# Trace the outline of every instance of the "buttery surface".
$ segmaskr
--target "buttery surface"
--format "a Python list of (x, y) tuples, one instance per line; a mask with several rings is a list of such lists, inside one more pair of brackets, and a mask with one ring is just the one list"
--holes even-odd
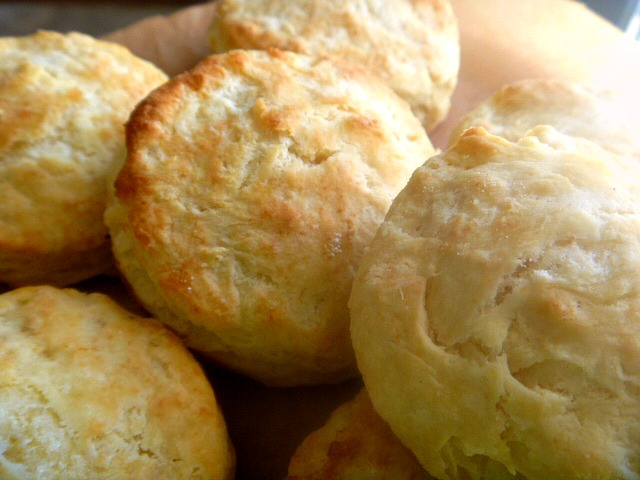
[(120, 174), (105, 217), (110, 230), (118, 266), (146, 307), (181, 333), (189, 345), (228, 366), (268, 384), (289, 385), (339, 381), (357, 374), (348, 329), (347, 301), (358, 260), (398, 191), (405, 185), (412, 171), (434, 152), (421, 125), (401, 99), (361, 67), (276, 50), (266, 51), (236, 51), (212, 57), (154, 92), (134, 112), (127, 128), (129, 155)]
[(453, 147), (421, 166), (392, 206), (358, 271), (350, 302), (354, 348), (369, 393), (376, 409), (431, 474), (439, 478), (529, 478), (632, 479), (640, 474), (637, 440), (640, 433), (639, 393), (640, 371), (640, 209), (640, 168), (635, 159), (617, 157), (591, 142), (566, 136), (549, 127), (538, 127), (514, 144), (480, 129), (469, 129)]
[(422, 467), (411, 451), (402, 445), (386, 423), (375, 411), (366, 390), (361, 390), (356, 396), (338, 407), (323, 426), (306, 437), (293, 456), (289, 465), (287, 480), (435, 480)]
[(82, 479), (132, 479), (152, 478), (228, 480), (233, 477), (234, 458), (224, 422), (213, 392), (201, 368), (177, 337), (158, 322), (133, 315), (123, 310), (107, 297), (99, 294), (88, 295), (72, 290), (61, 290), (50, 287), (27, 287), (0, 295), (0, 477), (7, 480)]
[(17, 285), (35, 283), (69, 284), (109, 270), (113, 265), (106, 227), (103, 222), (107, 176), (121, 165), (124, 158), (124, 123), (134, 105), (154, 87), (166, 80), (166, 76), (155, 67), (129, 53), (125, 48), (83, 35), (41, 32), (25, 37), (0, 38), (0, 199), (0, 282)]
[(514, 142), (524, 136), (531, 129), (539, 125), (550, 125), (563, 134), (591, 141), (616, 154), (630, 156), (640, 159), (640, 122), (637, 115), (627, 115), (621, 105), (630, 100), (624, 92), (616, 92), (590, 88), (582, 84), (562, 79), (525, 79), (507, 84), (484, 100), (480, 104), (465, 115), (451, 135), (450, 143), (455, 144), (458, 137), (469, 127), (482, 127), (490, 133)]
[(456, 18), (448, 0), (403, 0), (391, 2), (384, 0), (349, 1), (333, 0), (321, 3), (308, 0), (292, 2), (286, 0), (266, 1), (221, 0), (218, 4), (209, 33), (209, 42), (213, 51), (219, 53), (238, 48), (251, 49), (277, 48), (313, 55), (333, 55), (364, 66), (390, 86), (397, 94), (409, 103), (414, 113), (430, 131), (445, 118), (450, 106), (450, 98), (457, 81), (460, 58), (459, 38)]

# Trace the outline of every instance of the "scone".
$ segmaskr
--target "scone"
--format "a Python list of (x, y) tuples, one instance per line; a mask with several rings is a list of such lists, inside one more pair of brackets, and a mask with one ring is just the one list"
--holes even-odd
[(551, 127), (538, 127), (514, 144), (480, 128), (467, 130), (454, 146), (421, 166), (395, 201), (360, 265), (350, 301), (352, 338), (359, 366), (374, 407), (432, 475), (441, 479), (628, 479), (640, 477), (640, 388), (640, 166), (636, 160), (616, 156), (593, 143), (560, 134)]
[(633, 156), (640, 159), (640, 122), (623, 114), (623, 109), (619, 108), (619, 103), (625, 101), (623, 97), (612, 92), (602, 91), (574, 82), (558, 79), (526, 79), (506, 85), (464, 116), (451, 135), (450, 143), (455, 143), (460, 135), (467, 129), (473, 127), (481, 127), (491, 133), (511, 141), (516, 141), (525, 135), (527, 131), (539, 125), (549, 125), (564, 134), (596, 142), (600, 146), (617, 154)]
[(146, 308), (181, 334), (190, 346), (229, 367), (269, 385), (296, 385), (340, 381), (357, 373), (349, 335), (347, 301), (360, 256), (382, 220), (393, 198), (420, 164), (434, 152), (428, 138), (404, 101), (361, 67), (277, 50), (265, 51), (236, 51), (211, 57), (154, 92), (136, 108), (127, 127), (128, 157), (117, 179), (105, 216), (112, 237), (114, 252), (120, 270)]
[(411, 451), (402, 445), (389, 427), (374, 410), (366, 390), (362, 390), (356, 397), (340, 406), (333, 412), (325, 425), (305, 438), (291, 459), (286, 480), (435, 480), (421, 466)]
[(401, 0), (390, 2), (386, 0), (333, 0), (322, 2), (303, 0), (293, 2), (286, 0), (220, 0), (209, 33), (209, 41), (212, 52), (219, 53), (234, 49), (265, 49), (273, 47), (313, 55), (334, 55), (363, 65), (386, 82), (395, 92), (409, 103), (415, 115), (420, 119), (427, 130), (432, 130), (449, 112), (450, 98), (457, 82), (460, 60), (458, 26), (453, 10), (448, 0)]
[(124, 158), (124, 124), (135, 104), (153, 88), (166, 80), (166, 76), (153, 65), (134, 56), (123, 47), (76, 33), (65, 34), (41, 31), (28, 37), (0, 37), (0, 282), (15, 286), (44, 283), (62, 286), (70, 284), (113, 269), (108, 233), (103, 221), (106, 182), (113, 169), (120, 166)]
[(7, 480), (44, 479), (220, 479), (233, 479), (234, 453), (213, 391), (198, 363), (175, 335), (155, 320), (138, 317), (124, 310), (106, 296), (47, 286), (19, 288), (0, 296), (0, 478)]

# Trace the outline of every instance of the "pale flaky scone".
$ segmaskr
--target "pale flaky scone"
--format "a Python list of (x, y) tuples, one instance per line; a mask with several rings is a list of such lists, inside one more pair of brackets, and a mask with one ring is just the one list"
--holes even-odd
[(640, 388), (640, 166), (637, 161), (613, 155), (596, 144), (560, 134), (551, 127), (538, 127), (514, 144), (480, 128), (467, 130), (455, 145), (418, 168), (405, 188), (398, 196), (361, 262), (350, 299), (352, 341), (365, 384), (376, 410), (431, 474), (440, 479), (635, 479), (640, 477)]
[(398, 94), (410, 104), (414, 113), (428, 130), (433, 129), (449, 112), (450, 98), (457, 82), (460, 59), (458, 30), (456, 17), (448, 0), (333, 0), (320, 3), (312, 0), (295, 1), (281, 0), (220, 0), (209, 33), (209, 43), (213, 52), (219, 53), (234, 49), (265, 49), (273, 47), (314, 55), (335, 55), (363, 65), (381, 78)]
[(367, 393), (364, 389), (352, 399), (339, 406), (331, 415), (323, 426), (306, 437), (297, 449), (290, 461), (286, 480), (435, 480), (422, 467), (412, 452), (400, 443), (387, 424), (375, 411)]
[(233, 476), (235, 460), (225, 423), (212, 388), (199, 365), (177, 336), (157, 321), (136, 316), (123, 309), (107, 296), (45, 286), (19, 288), (0, 296), (0, 478), (8, 480), (44, 479), (149, 479), (230, 480)]
[(118, 177), (106, 214), (118, 267), (144, 306), (179, 332), (191, 347), (234, 369), (270, 385), (292, 385), (339, 381), (357, 373), (349, 335), (347, 304), (354, 272), (364, 249), (373, 236), (391, 202), (417, 167), (433, 153), (432, 144), (404, 101), (361, 67), (282, 51), (237, 51), (210, 57), (157, 90), (136, 108), (127, 127), (128, 158)]
[(564, 134), (593, 141), (602, 147), (617, 154), (634, 156), (640, 160), (640, 121), (623, 114), (620, 104), (626, 98), (611, 91), (600, 90), (578, 83), (560, 79), (524, 79), (504, 86), (465, 115), (451, 134), (450, 144), (455, 143), (460, 135), (468, 128), (481, 127), (493, 134), (514, 142), (525, 135), (527, 131), (539, 125), (549, 125)]
[(153, 65), (136, 57), (123, 47), (76, 33), (65, 34), (42, 31), (27, 37), (0, 37), (0, 282), (15, 286), (41, 283), (67, 285), (113, 269), (107, 229), (103, 222), (106, 178), (116, 166), (124, 160), (124, 124), (135, 104), (153, 88), (166, 80), (166, 76)]

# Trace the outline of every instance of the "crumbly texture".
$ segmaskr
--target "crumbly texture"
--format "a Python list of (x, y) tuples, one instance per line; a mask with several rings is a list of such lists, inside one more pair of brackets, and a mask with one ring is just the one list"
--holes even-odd
[(356, 397), (340, 406), (333, 412), (325, 425), (305, 438), (294, 454), (289, 464), (287, 480), (436, 480), (424, 470), (411, 451), (402, 445), (386, 423), (374, 410), (366, 390), (362, 390)]
[(442, 479), (634, 479), (640, 477), (640, 388), (640, 168), (637, 161), (615, 156), (593, 143), (560, 134), (551, 127), (539, 127), (515, 144), (479, 129), (468, 130), (453, 147), (423, 164), (398, 196), (361, 263), (350, 300), (352, 340), (365, 384), (377, 411), (432, 475)]
[(135, 57), (125, 48), (76, 33), (64, 34), (42, 31), (30, 36), (0, 38), (0, 199), (0, 281), (14, 286), (39, 283), (67, 285), (110, 270), (113, 266), (107, 230), (103, 220), (107, 177), (125, 160), (124, 125), (135, 104), (153, 88), (166, 80), (166, 76), (151, 64)]
[(234, 454), (214, 393), (199, 365), (177, 337), (157, 321), (136, 316), (124, 310), (107, 296), (43, 286), (17, 289), (0, 296), (0, 477), (7, 480), (83, 479), (135, 479), (150, 478), (220, 480), (233, 478)]
[(357, 374), (349, 335), (347, 302), (354, 273), (362, 253), (394, 198), (413, 172), (434, 151), (424, 131), (403, 101), (360, 67), (274, 50), (266, 51), (237, 51), (211, 57), (156, 91), (136, 109), (127, 127), (129, 157), (118, 177), (106, 215), (119, 267), (144, 306), (179, 332), (191, 347), (226, 365), (270, 385), (291, 385), (338, 381)]
[(582, 84), (560, 79), (525, 79), (506, 85), (464, 116), (451, 135), (451, 143), (455, 143), (460, 135), (467, 129), (473, 127), (480, 127), (495, 135), (514, 141), (520, 139), (531, 129), (539, 125), (548, 125), (567, 135), (592, 141), (604, 148), (620, 155), (628, 155), (640, 159), (640, 141), (638, 137), (640, 126), (637, 115), (633, 118), (623, 115), (619, 103), (625, 101), (623, 96), (617, 95), (612, 92), (596, 90)]
[(453, 10), (448, 0), (402, 0), (391, 2), (384, 0), (333, 0), (320, 3), (310, 0), (292, 2), (287, 0), (220, 0), (209, 34), (209, 43), (213, 52), (219, 53), (234, 49), (265, 49), (273, 47), (313, 55), (334, 55), (362, 65), (381, 78), (400, 96), (410, 104), (413, 111), (427, 129), (432, 130), (448, 113), (451, 95), (457, 82), (460, 59), (458, 27)]

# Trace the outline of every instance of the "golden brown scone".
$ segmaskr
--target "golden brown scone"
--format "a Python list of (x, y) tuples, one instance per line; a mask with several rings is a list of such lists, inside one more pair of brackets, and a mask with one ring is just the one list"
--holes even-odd
[(551, 127), (539, 127), (515, 144), (480, 129), (469, 129), (453, 147), (423, 164), (398, 196), (359, 266), (350, 301), (352, 340), (365, 384), (376, 410), (431, 474), (440, 479), (518, 478), (537, 479), (639, 479), (640, 396), (640, 167), (637, 161), (611, 154), (593, 143), (560, 134)]
[(297, 449), (289, 465), (287, 480), (435, 480), (421, 466), (411, 451), (402, 445), (386, 423), (374, 410), (366, 390), (363, 389), (356, 397), (340, 406), (334, 411), (324, 426), (309, 435)]
[(138, 317), (124, 310), (106, 296), (43, 286), (19, 288), (0, 296), (0, 478), (9, 480), (42, 479), (233, 479), (234, 455), (224, 421), (212, 389), (199, 365), (176, 336), (155, 320)]
[(456, 85), (460, 60), (458, 26), (453, 10), (448, 0), (401, 0), (390, 2), (386, 0), (334, 0), (323, 2), (307, 0), (293, 2), (286, 0), (220, 0), (208, 35), (212, 52), (219, 53), (234, 49), (265, 49), (273, 47), (313, 55), (334, 55), (363, 65), (386, 82), (395, 92), (409, 103), (414, 113), (428, 130), (433, 129), (449, 112), (451, 95)]
[(524, 136), (531, 129), (539, 125), (550, 125), (563, 134), (593, 141), (602, 147), (617, 154), (634, 156), (640, 159), (640, 124), (637, 120), (632, 124), (633, 119), (623, 115), (619, 103), (624, 101), (624, 97), (613, 92), (599, 91), (579, 83), (558, 79), (526, 79), (506, 85), (464, 116), (460, 123), (452, 133), (450, 143), (455, 143), (460, 135), (468, 128), (481, 127), (491, 133), (511, 141), (516, 141)]
[(212, 57), (154, 92), (134, 112), (127, 128), (129, 154), (106, 213), (118, 265), (144, 306), (179, 332), (190, 346), (236, 370), (270, 385), (292, 385), (339, 381), (357, 373), (349, 336), (347, 302), (354, 272), (362, 254), (397, 192), (405, 185), (412, 171), (434, 152), (422, 126), (402, 100), (362, 68), (275, 50), (268, 51), (236, 51)]
[(135, 104), (153, 88), (166, 80), (166, 76), (151, 64), (136, 57), (123, 47), (76, 33), (64, 34), (42, 31), (29, 36), (0, 38), (0, 199), (0, 281), (14, 286), (41, 283), (67, 285), (113, 269), (107, 229), (103, 222), (106, 176), (124, 160), (124, 124)]

